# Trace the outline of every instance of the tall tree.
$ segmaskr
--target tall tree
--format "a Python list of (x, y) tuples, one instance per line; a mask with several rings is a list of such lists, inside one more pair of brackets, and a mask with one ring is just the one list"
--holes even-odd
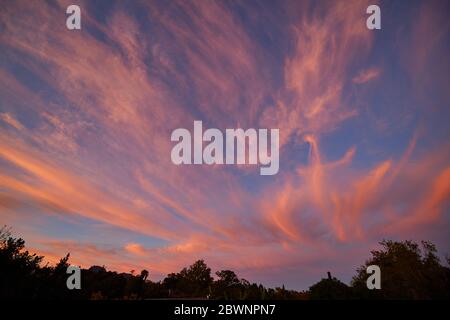
[[(367, 260), (364, 265), (357, 269), (357, 275), (352, 279), (352, 284), (356, 291), (357, 296), (364, 298), (405, 299), (441, 299), (450, 297), (450, 270), (448, 267), (441, 265), (436, 253), (436, 247), (430, 242), (422, 241), (422, 251), (418, 244), (412, 241), (405, 241), (401, 242), (384, 240), (380, 243), (383, 248), (371, 252), (372, 257)], [(366, 270), (368, 265), (379, 265), (381, 272), (381, 290), (368, 290), (366, 283), (368, 276)]]

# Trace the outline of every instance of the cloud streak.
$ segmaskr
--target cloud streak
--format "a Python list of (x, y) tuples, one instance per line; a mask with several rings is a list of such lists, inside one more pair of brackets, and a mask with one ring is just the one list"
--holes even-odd
[[(385, 237), (408, 237), (419, 230), (432, 237), (424, 226), (448, 228), (450, 151), (448, 126), (436, 120), (446, 107), (445, 103), (426, 103), (427, 92), (420, 90), (420, 103), (411, 98), (406, 82), (418, 86), (417, 74), (422, 74), (437, 95), (443, 97), (448, 76), (430, 77), (438, 62), (432, 59), (449, 51), (436, 40), (427, 52), (422, 45), (433, 28), (422, 28), (419, 36), (414, 32), (394, 50), (402, 58), (410, 47), (422, 49), (407, 58), (420, 62), (420, 70), (402, 71), (402, 60), (375, 54), (391, 40), (377, 37), (365, 28), (365, 1), (284, 2), (250, 7), (243, 2), (209, 2), (133, 3), (112, 2), (106, 13), (95, 3), (82, 2), (83, 30), (70, 33), (61, 22), (66, 2), (46, 3), (7, 1), (0, 15), (1, 29), (0, 40), (0, 114), (0, 202), (2, 221), (34, 231), (30, 246), (53, 261), (70, 251), (74, 263), (82, 265), (103, 264), (121, 271), (147, 267), (155, 280), (202, 257), (215, 268), (234, 268), (248, 278), (278, 285), (286, 280), (285, 272), (301, 269), (305, 272), (290, 286), (298, 288), (312, 283), (328, 263), (346, 278), (375, 243)], [(279, 128), (281, 136), (280, 173), (268, 179), (259, 175), (257, 168), (222, 166), (174, 166), (170, 160), (170, 132), (179, 127), (191, 128), (194, 120), (201, 120), (211, 128), (243, 127)], [(421, 16), (420, 25), (431, 26), (440, 6), (432, 2)], [(72, 228), (86, 229), (84, 236), (71, 234)], [(412, 121), (428, 111), (421, 123)], [(401, 79), (393, 90), (390, 79)], [(448, 35), (448, 22), (442, 32)], [(100, 234), (110, 229), (107, 237)]]

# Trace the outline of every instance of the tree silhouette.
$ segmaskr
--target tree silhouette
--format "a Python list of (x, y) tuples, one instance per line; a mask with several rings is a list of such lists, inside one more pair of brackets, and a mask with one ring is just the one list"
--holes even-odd
[[(126, 299), (171, 298), (232, 299), (246, 300), (267, 299), (404, 299), (448, 299), (450, 290), (450, 267), (441, 265), (434, 245), (428, 242), (422, 242), (422, 250), (417, 243), (410, 241), (398, 242), (385, 240), (381, 242), (382, 249), (371, 251), (371, 257), (358, 270), (350, 286), (329, 275), (314, 285), (306, 292), (287, 290), (284, 286), (273, 289), (239, 278), (233, 270), (216, 271), (217, 281), (211, 277), (211, 270), (203, 260), (198, 260), (178, 273), (170, 273), (162, 282), (153, 282), (148, 279), (149, 272), (144, 268), (139, 275), (109, 271), (104, 267), (94, 266), (82, 270), (82, 290), (68, 290), (66, 284), (69, 253), (54, 266), (41, 266), (43, 257), (27, 252), (24, 239), (12, 237), (9, 229), (3, 226), (0, 230), (0, 299)], [(381, 270), (381, 290), (368, 290), (366, 284), (367, 275), (366, 271), (367, 265), (377, 264)]]
[(348, 286), (329, 274), (328, 279), (323, 279), (314, 285), (310, 287), (309, 292), (310, 290), (310, 299), (317, 300), (338, 300), (349, 299), (351, 296), (351, 290)]
[(143, 281), (146, 281), (149, 274), (149, 272), (145, 269), (144, 268), (141, 272), (140, 276)]
[(167, 279), (164, 279), (163, 283), (173, 296), (184, 297), (206, 297), (210, 291), (210, 287), (213, 283), (213, 279), (211, 276), (211, 270), (203, 260), (199, 260), (187, 268), (183, 268), (179, 273), (175, 274), (173, 273), (168, 275)]
[(24, 292), (29, 299), (34, 296), (37, 279), (37, 273), (40, 271), (39, 266), (43, 258), (42, 256), (38, 256), (35, 254), (31, 254), (25, 249), (25, 241), (19, 237), (18, 239), (11, 237), (9, 229), (5, 226), (0, 229), (0, 298), (11, 298), (20, 297)]
[[(397, 242), (393, 241), (384, 240), (380, 243), (383, 249), (371, 251), (372, 257), (366, 261), (364, 265), (357, 269), (357, 275), (352, 279), (352, 284), (356, 291), (356, 295), (362, 298), (405, 299), (448, 299), (450, 296), (450, 268), (441, 265), (436, 253), (436, 247), (430, 242), (422, 241), (422, 251), (417, 243), (410, 241)], [(366, 284), (367, 275), (366, 268), (370, 265), (378, 265), (381, 270), (381, 290), (368, 290)]]
[(245, 299), (245, 284), (247, 283), (242, 283), (241, 281), (233, 271), (229, 270), (216, 271), (218, 279), (214, 284), (212, 292), (213, 297), (219, 299)]
[(216, 274), (218, 277), (218, 278), (217, 282), (221, 284), (226, 287), (230, 287), (235, 286), (240, 284), (240, 281), (236, 274), (233, 271), (229, 270), (223, 270), (221, 271), (217, 271)]

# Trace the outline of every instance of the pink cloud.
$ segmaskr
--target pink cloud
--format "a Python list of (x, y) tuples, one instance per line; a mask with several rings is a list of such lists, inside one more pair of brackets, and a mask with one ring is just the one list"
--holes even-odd
[(381, 73), (380, 69), (376, 68), (371, 68), (363, 70), (351, 80), (357, 84), (363, 84), (371, 81), (379, 77)]
[[(305, 8), (288, 21), (286, 37), (289, 45), (280, 62), (271, 55), (227, 6), (221, 2), (174, 3), (172, 12), (155, 5), (144, 5), (143, 12), (154, 24), (151, 36), (142, 33), (140, 22), (124, 11), (113, 10), (106, 23), (101, 25), (88, 11), (84, 16), (86, 29), (93, 28), (106, 37), (102, 40), (88, 32), (68, 34), (55, 18), (63, 6), (17, 2), (0, 13), (5, 30), (0, 41), (7, 61), (18, 64), (41, 80), (48, 92), (30, 89), (18, 75), (4, 67), (0, 69), (0, 93), (6, 109), (0, 112), (0, 146), (1, 172), (0, 177), (2, 217), (16, 216), (14, 221), (25, 221), (17, 212), (27, 206), (38, 208), (36, 215), (48, 217), (56, 214), (63, 219), (79, 216), (141, 236), (155, 237), (165, 243), (150, 247), (129, 239), (117, 247), (106, 247), (78, 240), (42, 239), (30, 245), (54, 260), (71, 250), (74, 263), (86, 265), (103, 263), (122, 272), (145, 267), (160, 275), (176, 271), (199, 258), (204, 258), (217, 269), (226, 267), (256, 274), (304, 265), (311, 270), (323, 260), (343, 260), (337, 249), (349, 255), (358, 249), (345, 249), (357, 243), (368, 246), (374, 239), (420, 229), (422, 224), (442, 222), (449, 199), (449, 148), (446, 144), (422, 154), (416, 147), (422, 136), (414, 135), (400, 152), (380, 156), (361, 168), (354, 160), (367, 148), (363, 137), (348, 137), (351, 146), (339, 147), (337, 159), (327, 156), (325, 140), (347, 122), (354, 120), (365, 126), (364, 109), (350, 102), (346, 86), (370, 82), (380, 76), (381, 68), (365, 67), (355, 76), (353, 63), (365, 61), (375, 39), (360, 20), (366, 2), (331, 2), (322, 10), (306, 10), (307, 4), (294, 4)], [(215, 127), (252, 126), (281, 128), (283, 170), (271, 180), (256, 179), (248, 168), (174, 166), (170, 161), (170, 131), (178, 127), (190, 127), (198, 117)], [(417, 52), (413, 57), (425, 68), (430, 62), (428, 52)], [(272, 66), (279, 67), (282, 80), (279, 84), (270, 75)], [(422, 25), (430, 23), (431, 12), (420, 19)], [(298, 150), (305, 151), (306, 161), (298, 160)]]

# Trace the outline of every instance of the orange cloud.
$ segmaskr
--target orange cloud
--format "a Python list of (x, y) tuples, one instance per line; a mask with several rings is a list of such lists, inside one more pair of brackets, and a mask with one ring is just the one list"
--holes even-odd
[(12, 116), (8, 113), (0, 113), (0, 119), (11, 126), (18, 130), (23, 130), (23, 125)]
[[(439, 223), (444, 215), (449, 195), (448, 144), (436, 150), (427, 145), (423, 154), (416, 146), (424, 136), (414, 135), (404, 153), (389, 150), (364, 164), (355, 162), (361, 154), (375, 152), (367, 142), (371, 138), (356, 130), (336, 142), (351, 141), (332, 157), (325, 149), (333, 131), (353, 117), (360, 128), (368, 125), (364, 109), (351, 100), (347, 87), (369, 82), (380, 76), (381, 70), (364, 63), (375, 39), (363, 22), (367, 1), (330, 2), (325, 6), (306, 2), (281, 5), (287, 16), (254, 16), (246, 22), (235, 14), (227, 4), (218, 2), (174, 2), (169, 9), (156, 3), (142, 5), (142, 13), (151, 20), (150, 32), (142, 32), (147, 25), (117, 5), (102, 24), (87, 10), (83, 12), (83, 32), (68, 33), (60, 24), (65, 3), (27, 3), (18, 1), (7, 5), (0, 13), (4, 28), (0, 40), (2, 58), (8, 63), (23, 69), (27, 79), (7, 68), (0, 68), (0, 95), (2, 111), (0, 115), (0, 205), (4, 210), (1, 218), (16, 216), (15, 221), (24, 221), (17, 210), (32, 207), (37, 218), (56, 214), (63, 222), (76, 215), (128, 232), (164, 240), (164, 244), (153, 246), (128, 241), (113, 248), (79, 240), (40, 239), (31, 245), (54, 260), (70, 251), (75, 263), (87, 266), (104, 261), (109, 267), (124, 271), (146, 267), (159, 274), (177, 271), (197, 258), (204, 258), (214, 266), (254, 270), (275, 270), (304, 263), (310, 268), (324, 256), (339, 259), (335, 248), (405, 231), (403, 225), (415, 230), (425, 223)], [(281, 174), (271, 180), (256, 177), (246, 168), (185, 166), (176, 168), (170, 161), (170, 133), (174, 128), (190, 126), (199, 117), (212, 127), (257, 127), (280, 128), (283, 149)], [(423, 73), (432, 62), (426, 45), (410, 57), (421, 64), (416, 69)], [(436, 13), (427, 11), (421, 15), (419, 26), (428, 26)], [(427, 41), (436, 51), (441, 35)], [(249, 30), (249, 26), (261, 21), (264, 30)], [(428, 36), (425, 31), (411, 41), (420, 43)], [(286, 37), (284, 47), (275, 40), (280, 33)], [(271, 25), (281, 22), (283, 27), (275, 32)], [(362, 71), (354, 76), (355, 65)], [(307, 159), (298, 156), (303, 151)]]
[(125, 246), (125, 250), (131, 253), (139, 256), (143, 256), (145, 255), (145, 251), (141, 245), (137, 243), (130, 243)]

